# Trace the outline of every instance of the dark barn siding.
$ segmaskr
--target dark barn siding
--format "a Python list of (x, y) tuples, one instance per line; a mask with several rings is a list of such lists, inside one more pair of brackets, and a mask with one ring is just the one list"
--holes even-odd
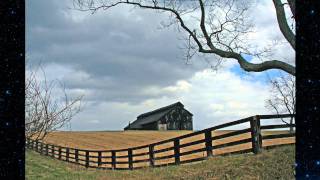
[(161, 123), (167, 123), (167, 129), (170, 130), (193, 130), (192, 123), (192, 116), (183, 108), (178, 106), (167, 114), (168, 115), (165, 115), (161, 121)]
[(158, 130), (158, 122), (153, 122), (151, 123), (142, 125), (142, 130)]
[(131, 124), (124, 128), (126, 130), (132, 129), (139, 130), (137, 129), (146, 130), (193, 130), (193, 122), (192, 116), (193, 116), (190, 112), (185, 109), (183, 104), (179, 102), (167, 106), (139, 115), (135, 121)]

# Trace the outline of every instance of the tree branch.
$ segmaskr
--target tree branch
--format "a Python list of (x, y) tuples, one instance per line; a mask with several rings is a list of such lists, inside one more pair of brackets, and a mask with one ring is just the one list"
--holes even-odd
[(277, 18), (278, 24), (282, 33), (292, 47), (294, 50), (295, 48), (295, 36), (291, 29), (290, 28), (287, 21), (283, 5), (281, 2), (281, 0), (273, 0), (273, 1), (276, 11)]
[(288, 0), (288, 2), (289, 6), (294, 18), (295, 18), (295, 0)]
[(212, 49), (214, 48), (213, 43), (212, 45), (211, 39), (208, 34), (205, 26), (205, 12), (204, 5), (202, 1), (203, 0), (199, 0), (200, 7), (201, 11), (201, 15), (200, 26), (203, 34), (206, 40), (208, 46)]
[[(229, 58), (236, 59), (240, 65), (240, 67), (246, 71), (251, 72), (259, 72), (271, 69), (279, 69), (284, 71), (290, 74), (295, 75), (295, 67), (287, 63), (281, 61), (275, 60), (265, 61), (261, 63), (257, 64), (251, 63), (244, 58), (240, 54), (233, 51), (226, 51), (218, 48), (214, 46), (209, 35), (208, 34), (205, 25), (205, 11), (203, 1), (199, 0), (201, 12), (200, 27), (204, 37), (206, 39), (206, 43), (209, 47), (209, 49), (204, 48), (195, 31), (191, 31), (185, 24), (177, 9), (170, 8), (164, 3), (161, 7), (157, 1), (153, 1), (153, 4), (149, 5), (144, 5), (139, 1), (135, 2), (127, 0), (125, 1), (118, 1), (115, 3), (107, 4), (103, 4), (97, 7), (90, 6), (87, 10), (95, 12), (99, 9), (108, 9), (112, 7), (116, 6), (120, 4), (128, 4), (136, 6), (141, 8), (148, 9), (160, 10), (172, 13), (176, 18), (180, 24), (180, 25), (189, 35), (196, 43), (199, 49), (197, 50), (200, 52), (210, 54), (215, 54), (223, 58)], [(288, 39), (289, 43), (295, 47), (295, 38), (286, 21), (284, 11), (282, 4), (278, 5), (277, 3), (277, 16), (279, 13), (279, 17), (284, 17), (285, 28), (286, 26), (285, 32), (288, 31), (290, 35)], [(283, 18), (281, 19), (277, 21), (283, 22)], [(278, 0), (274, 0), (275, 3), (279, 2)], [(288, 36), (286, 33), (285, 35), (286, 39)], [(284, 25), (280, 25), (281, 29), (283, 29), (282, 26)], [(278, 24), (284, 24), (280, 23)]]
[[(41, 140), (50, 132), (57, 129), (62, 127), (72, 119), (72, 117), (80, 111), (82, 96), (70, 100), (66, 92), (66, 88), (63, 86), (57, 89), (55, 81), (47, 81), (46, 75), (44, 71), (40, 65), (41, 72), (44, 79), (43, 81), (37, 79), (35, 75), (36, 71), (31, 72), (26, 78), (26, 84), (28, 85), (25, 90), (26, 96), (26, 101), (25, 105), (26, 113), (25, 133), (26, 137), (32, 138), (36, 140)], [(52, 92), (55, 90), (62, 90), (65, 99), (60, 101), (58, 96), (53, 96)]]
[[(271, 69), (279, 69), (284, 71), (293, 75), (295, 75), (295, 70), (294, 66), (291, 65), (281, 61), (275, 60), (265, 61), (261, 63), (257, 64), (251, 63), (246, 60), (239, 54), (234, 52), (230, 52), (215, 48), (213, 50), (209, 51), (209, 53), (213, 53), (225, 58), (232, 58), (237, 60), (240, 65), (240, 67), (246, 71), (251, 72), (259, 72)], [(207, 53), (207, 52), (199, 50), (200, 52)]]

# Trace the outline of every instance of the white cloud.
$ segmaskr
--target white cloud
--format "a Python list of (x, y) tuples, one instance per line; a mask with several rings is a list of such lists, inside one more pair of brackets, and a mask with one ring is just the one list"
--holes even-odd
[(211, 126), (221, 124), (227, 121), (237, 120), (238, 119), (253, 115), (266, 113), (264, 106), (264, 101), (268, 95), (268, 91), (265, 84), (248, 80), (245, 78), (241, 78), (235, 74), (229, 71), (220, 71), (220, 73), (214, 73), (210, 70), (205, 70), (195, 74), (189, 81), (192, 85), (190, 92), (182, 94), (182, 99), (184, 99), (184, 103), (190, 105), (190, 110), (194, 113), (194, 122), (196, 130)]
[[(214, 73), (210, 68), (196, 73), (191, 79), (176, 82), (176, 85), (156, 90), (160, 93), (167, 94), (170, 88), (170, 97), (164, 95), (158, 98), (147, 99), (138, 104), (134, 104), (114, 102), (90, 102), (85, 108), (84, 112), (73, 120), (73, 127), (79, 130), (82, 128), (86, 129), (90, 128), (98, 130), (105, 130), (109, 129), (116, 130), (122, 129), (129, 121), (133, 121), (140, 114), (175, 102), (180, 101), (184, 104), (186, 109), (190, 110), (194, 115), (194, 129), (201, 129), (247, 117), (258, 114), (269, 114), (264, 106), (264, 101), (268, 96), (268, 85), (252, 81), (242, 78), (227, 70), (219, 73)], [(96, 119), (100, 122), (98, 126), (86, 125), (86, 119)]]
[(188, 82), (184, 80), (181, 80), (177, 82), (175, 86), (170, 86), (163, 88), (163, 91), (166, 91), (171, 93), (180, 92), (189, 92), (189, 91), (192, 87), (192, 85)]

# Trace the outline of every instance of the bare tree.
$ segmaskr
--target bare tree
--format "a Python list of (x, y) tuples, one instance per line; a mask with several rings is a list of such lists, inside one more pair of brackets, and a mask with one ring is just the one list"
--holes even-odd
[[(35, 140), (42, 140), (48, 133), (63, 127), (80, 111), (82, 96), (77, 97), (72, 99), (67, 95), (65, 86), (61, 82), (57, 80), (48, 81), (46, 78), (46, 75), (41, 65), (33, 70), (29, 71), (26, 76), (25, 101), (25, 134), (27, 138), (31, 138)], [(40, 75), (42, 79), (39, 79), (39, 75)]]
[[(259, 72), (271, 69), (279, 69), (295, 76), (295, 67), (284, 60), (272, 59), (268, 56), (262, 56), (265, 50), (253, 51), (250, 45), (246, 40), (252, 26), (250, 24), (247, 17), (248, 8), (250, 3), (248, 1), (238, 0), (149, 0), (74, 0), (74, 4), (77, 9), (83, 11), (90, 11), (93, 13), (101, 9), (105, 10), (123, 4), (144, 9), (149, 9), (169, 14), (172, 20), (166, 25), (169, 26), (175, 24), (187, 34), (187, 41), (186, 46), (187, 52), (186, 58), (189, 59), (197, 53), (204, 54), (212, 54), (217, 57), (221, 58), (217, 64), (227, 59), (236, 59), (242, 69), (248, 72)], [(295, 0), (287, 0), (285, 3), (280, 0), (273, 0), (274, 5), (279, 28), (287, 41), (295, 51), (295, 36), (294, 29), (289, 26), (289, 20), (286, 16), (286, 12), (291, 13), (291, 20), (295, 22)], [(254, 63), (250, 62), (244, 58), (244, 54), (255, 56), (261, 59), (261, 63)]]
[[(296, 106), (295, 91), (295, 80), (294, 76), (289, 75), (285, 75), (281, 73), (282, 74), (278, 77), (274, 79), (270, 79), (271, 87), (271, 93), (270, 98), (266, 100), (266, 104), (265, 105), (269, 110), (273, 111), (278, 114), (289, 114), (293, 115), (296, 113), (296, 109), (295, 104)], [(291, 117), (289, 123), (282, 119), (284, 123), (292, 125), (293, 123), (293, 117)], [(290, 127), (290, 132), (293, 132), (293, 127)]]

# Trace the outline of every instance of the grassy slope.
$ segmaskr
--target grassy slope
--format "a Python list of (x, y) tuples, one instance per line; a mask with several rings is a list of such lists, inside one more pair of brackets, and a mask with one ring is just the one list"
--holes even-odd
[(265, 151), (261, 154), (257, 155), (248, 154), (244, 155), (234, 155), (222, 157), (214, 157), (207, 161), (195, 164), (176, 166), (172, 166), (160, 168), (147, 168), (139, 170), (129, 171), (120, 171), (88, 169), (75, 165), (70, 164), (42, 156), (34, 152), (30, 151), (26, 151), (26, 177), (31, 180), (36, 179), (81, 179), (85, 180), (94, 179), (200, 179), (266, 179), (294, 179), (294, 162), (295, 146), (291, 145)]

